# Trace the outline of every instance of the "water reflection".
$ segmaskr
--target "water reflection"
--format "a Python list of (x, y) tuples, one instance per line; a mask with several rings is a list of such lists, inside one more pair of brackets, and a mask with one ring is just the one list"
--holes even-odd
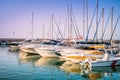
[(110, 80), (114, 80), (112, 79), (116, 80), (120, 80), (117, 78), (120, 78), (120, 66), (117, 66), (113, 67), (95, 67), (91, 69), (91, 72), (96, 72), (100, 74), (101, 74), (101, 79)]
[(37, 60), (42, 56), (38, 55), (33, 55), (20, 51), (19, 54), (19, 58), (20, 62), (33, 62)]
[[(20, 51), (16, 52), (10, 51), (8, 50), (9, 48), (5, 46), (1, 46), (0, 49), (0, 79), (3, 78), (4, 78), (8, 80), (12, 79), (11, 76), (17, 76), (13, 79), (16, 80), (23, 80), (21, 79), (27, 80), (31, 79), (32, 76), (32, 80), (62, 80), (60, 79), (67, 80), (114, 80), (119, 80), (120, 78), (120, 66), (110, 67), (95, 67), (91, 69), (85, 69), (79, 64), (75, 64), (70, 61), (65, 61), (62, 59), (61, 61), (61, 58), (47, 58), (41, 57), (38, 55), (31, 55)], [(9, 77), (7, 78), (8, 74), (10, 74)], [(43, 77), (46, 76), (48, 77)], [(24, 74), (24, 78), (23, 76)], [(4, 76), (1, 76), (2, 75)]]
[(80, 64), (75, 64), (70, 61), (68, 61), (64, 62), (64, 63), (60, 68), (67, 72), (76, 73), (82, 73), (81, 67)]
[(89, 77), (90, 69), (84, 69), (80, 64), (76, 64), (70, 61), (66, 61), (60, 68), (66, 72), (72, 74), (80, 74), (83, 79), (88, 79)]
[(34, 65), (39, 66), (49, 66), (50, 65), (55, 66), (59, 66), (63, 64), (65, 62), (59, 59), (61, 58), (52, 58), (42, 57), (34, 63), (36, 64)]
[[(78, 75), (82, 77), (79, 77), (84, 80), (88, 79), (91, 80), (95, 80), (99, 79), (101, 80), (105, 78), (106, 79), (112, 79), (113, 76), (116, 80), (118, 78), (114, 76), (117, 76), (114, 74), (118, 74), (119, 73), (120, 75), (120, 66), (112, 67), (95, 67), (91, 69), (83, 68), (84, 67), (79, 64), (76, 64), (70, 61), (66, 61), (62, 60), (59, 58), (51, 58), (41, 57), (38, 55), (30, 55), (26, 53), (20, 51), (19, 56), (20, 63), (21, 62), (28, 62), (33, 63), (34, 67), (35, 68), (39, 68), (39, 67), (41, 68), (42, 66), (46, 67), (46, 70), (48, 67), (48, 71), (49, 69), (52, 75), (52, 71), (53, 73), (56, 69), (59, 70), (65, 71), (67, 76), (65, 77), (68, 78), (70, 80), (71, 80), (70, 76), (74, 74), (75, 75), (80, 74)], [(120, 77), (119, 74), (118, 77)]]
[[(65, 72), (69, 73), (80, 74), (81, 75), (83, 79), (96, 80), (100, 80), (98, 79), (102, 80), (104, 77), (105, 79), (108, 78), (106, 79), (111, 78), (112, 80), (112, 77), (116, 79), (118, 78), (114, 77), (117, 76), (115, 74), (119, 74), (118, 73), (120, 74), (120, 66), (112, 67), (95, 67), (91, 69), (87, 69), (86, 67), (86, 69), (84, 68), (79, 64), (72, 63), (71, 61), (66, 61), (60, 68), (64, 70)], [(111, 74), (112, 74), (111, 76), (110, 74)], [(113, 76), (113, 74), (115, 75)]]
[(20, 62), (18, 63), (33, 63), (31, 64), (35, 67), (36, 65), (36, 67), (47, 66), (54, 66), (52, 67), (57, 66), (58, 67), (62, 65), (65, 61), (60, 59), (61, 58), (52, 58), (42, 57), (39, 55), (33, 55), (20, 51), (19, 54), (19, 60)]
[(113, 67), (94, 67), (90, 70), (92, 71), (103, 72), (104, 73), (109, 72), (107, 73), (114, 72), (120, 72), (120, 66), (115, 66)]

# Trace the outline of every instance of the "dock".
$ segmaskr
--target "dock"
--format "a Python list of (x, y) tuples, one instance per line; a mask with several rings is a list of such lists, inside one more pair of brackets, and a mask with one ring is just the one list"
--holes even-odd
[(9, 44), (11, 42), (20, 42), (26, 40), (23, 38), (0, 38), (0, 44), (4, 43), (5, 44)]

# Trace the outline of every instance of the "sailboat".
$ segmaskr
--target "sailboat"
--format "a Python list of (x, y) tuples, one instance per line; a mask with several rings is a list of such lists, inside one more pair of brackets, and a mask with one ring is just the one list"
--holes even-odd
[(32, 54), (38, 54), (34, 49), (34, 48), (39, 46), (39, 44), (35, 44), (31, 41), (35, 41), (33, 39), (33, 21), (34, 13), (32, 11), (32, 23), (31, 36), (32, 40), (31, 38), (30, 42), (26, 43), (26, 42), (21, 45), (20, 48), (21, 51)]

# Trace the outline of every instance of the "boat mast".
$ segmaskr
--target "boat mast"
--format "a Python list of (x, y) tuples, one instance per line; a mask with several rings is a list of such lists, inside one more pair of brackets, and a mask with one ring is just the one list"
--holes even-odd
[[(96, 29), (97, 31), (98, 23), (98, 0), (96, 0), (96, 5), (97, 3), (96, 7), (97, 5), (96, 16)], [(96, 34), (96, 41), (98, 37), (98, 31)]]
[(107, 27), (109, 20), (110, 20), (111, 10), (110, 10), (107, 20), (106, 24), (105, 25), (104, 30), (102, 35), (101, 40), (103, 40)]
[[(112, 37), (113, 27), (113, 11), (114, 7), (110, 8), (112, 9), (111, 14), (111, 35)], [(112, 45), (112, 41), (111, 39), (111, 43)]]
[(83, 38), (85, 38), (85, 0), (83, 0)]
[(62, 31), (64, 31), (63, 34), (64, 39), (67, 39), (67, 32), (66, 27), (67, 29), (66, 25), (67, 27), (67, 19), (65, 18), (64, 30)]
[(32, 11), (32, 40), (33, 38), (33, 19), (34, 13)]
[(120, 17), (120, 15), (119, 15), (116, 22), (115, 26), (112, 32), (111, 38), (110, 39), (110, 43), (112, 39), (116, 28)]
[(32, 34), (31, 35), (33, 40), (33, 22), (34, 24), (33, 20), (34, 14), (32, 11)]
[(73, 25), (72, 16), (72, 2), (70, 5), (70, 39), (72, 39), (72, 29)]
[(68, 15), (67, 13), (68, 19), (68, 41), (70, 39), (69, 32), (70, 34), (69, 22), (69, 4), (67, 7), (68, 11)]
[(42, 39), (44, 39), (44, 22), (43, 25), (43, 30)]
[(92, 27), (93, 20), (95, 15), (96, 10), (96, 6), (95, 9), (91, 19), (90, 25), (89, 25), (86, 37), (86, 39), (84, 40), (88, 41), (88, 39), (91, 27)]
[[(102, 35), (104, 31), (104, 8), (102, 8)], [(101, 37), (102, 37), (102, 36), (101, 35)]]
[(72, 18), (73, 26), (73, 28), (75, 32), (75, 34), (77, 38), (78, 39), (82, 38), (80, 36), (79, 30), (77, 26), (77, 24), (73, 10), (72, 8), (71, 12), (73, 20)]
[(51, 26), (51, 39), (53, 39), (53, 15), (52, 13), (52, 17)]
[(59, 27), (56, 20), (54, 15), (53, 14), (53, 19), (57, 27), (59, 33), (63, 41), (63, 37)]
[(53, 39), (53, 15), (54, 17), (53, 13), (52, 16), (50, 18), (50, 29), (48, 31), (49, 35), (48, 33), (49, 37), (48, 35), (49, 39)]
[(88, 30), (88, 0), (86, 0), (86, 13), (87, 23), (86, 21), (87, 27), (87, 32)]

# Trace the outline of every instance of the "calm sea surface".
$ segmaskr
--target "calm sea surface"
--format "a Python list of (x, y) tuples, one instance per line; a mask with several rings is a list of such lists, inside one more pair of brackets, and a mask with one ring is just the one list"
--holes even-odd
[(59, 58), (41, 58), (41, 57), (37, 55), (31, 56), (26, 56), (26, 53), (20, 52), (21, 51), (15, 52), (7, 50), (10, 48), (7, 46), (3, 45), (1, 46), (0, 47), (0, 80), (120, 80), (120, 66), (117, 66), (113, 68), (109, 67), (105, 67), (93, 68), (92, 70), (86, 69), (82, 69), (79, 64), (73, 64), (72, 62), (60, 60)]

